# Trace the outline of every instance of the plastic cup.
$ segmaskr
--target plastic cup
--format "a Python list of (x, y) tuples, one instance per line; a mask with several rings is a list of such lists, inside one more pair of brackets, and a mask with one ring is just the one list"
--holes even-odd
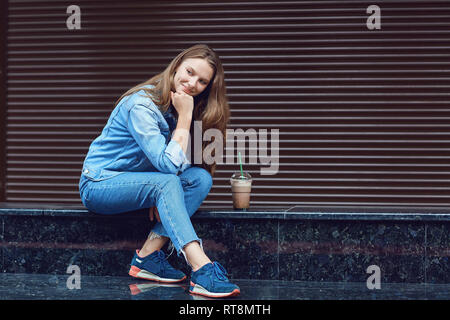
[(252, 182), (252, 178), (250, 174), (244, 171), (242, 176), (241, 172), (235, 172), (232, 176), (230, 180), (231, 185), (233, 202), (233, 206), (234, 210), (238, 210), (245, 211), (250, 207), (250, 199)]

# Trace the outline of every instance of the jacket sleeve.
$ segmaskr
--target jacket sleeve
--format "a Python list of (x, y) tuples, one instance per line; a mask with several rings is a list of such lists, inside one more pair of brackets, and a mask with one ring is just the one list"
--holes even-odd
[(189, 162), (179, 143), (173, 140), (171, 140), (166, 146), (166, 139), (160, 130), (157, 119), (158, 117), (154, 110), (152, 110), (144, 105), (136, 104), (130, 109), (127, 126), (129, 131), (139, 146), (141, 148), (152, 164), (159, 172), (176, 174), (189, 166)]

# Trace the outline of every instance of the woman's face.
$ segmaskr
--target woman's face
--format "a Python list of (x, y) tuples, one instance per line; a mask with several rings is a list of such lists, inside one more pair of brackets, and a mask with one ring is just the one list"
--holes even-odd
[(205, 59), (197, 58), (188, 58), (183, 61), (179, 66), (176, 71), (174, 78), (175, 91), (180, 92), (184, 92), (190, 95), (195, 97), (205, 90), (209, 83), (212, 79), (214, 72), (213, 68), (209, 64)]

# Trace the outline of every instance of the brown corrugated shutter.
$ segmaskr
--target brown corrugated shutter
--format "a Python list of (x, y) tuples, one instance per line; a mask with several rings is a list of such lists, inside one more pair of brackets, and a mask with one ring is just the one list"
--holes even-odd
[[(299, 205), (326, 206), (352, 205), (381, 206), (448, 206), (450, 202), (450, 102), (450, 1), (375, 1), (381, 9), (381, 30), (368, 30), (367, 25), (369, 1), (139, 1), (55, 1), (9, 0), (7, 50), (7, 146), (6, 201), (80, 203), (77, 186), (83, 159), (90, 143), (101, 131), (117, 98), (127, 89), (161, 71), (177, 53), (196, 43), (207, 43), (220, 54), (225, 68), (232, 116), (230, 129), (279, 129), (279, 173), (272, 176), (261, 176), (261, 164), (244, 166), (255, 178), (251, 205), (265, 207)], [(238, 165), (220, 165), (205, 206), (230, 206), (229, 176), (238, 169)], [(67, 6), (77, 4), (81, 10), (81, 30), (66, 29)]]

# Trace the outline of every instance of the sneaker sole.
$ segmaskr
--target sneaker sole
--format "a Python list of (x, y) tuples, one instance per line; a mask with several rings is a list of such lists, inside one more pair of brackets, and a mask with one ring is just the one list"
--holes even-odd
[(240, 294), (240, 290), (239, 289), (235, 289), (231, 292), (227, 293), (219, 293), (209, 292), (208, 290), (201, 286), (192, 282), (190, 284), (189, 292), (193, 294), (200, 295), (213, 298), (219, 298), (236, 296)]
[(131, 266), (131, 267), (129, 271), (129, 275), (133, 277), (157, 282), (166, 283), (175, 283), (180, 282), (186, 279), (187, 278), (186, 274), (183, 278), (179, 279), (162, 278), (152, 273), (145, 270), (143, 270), (135, 266)]

